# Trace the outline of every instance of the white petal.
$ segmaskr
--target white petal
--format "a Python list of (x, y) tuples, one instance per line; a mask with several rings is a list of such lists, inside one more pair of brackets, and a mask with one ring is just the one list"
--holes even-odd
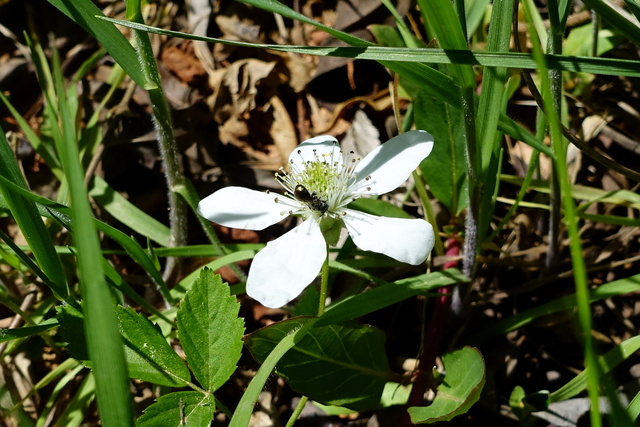
[[(359, 177), (355, 187), (368, 187), (364, 194), (376, 195), (386, 193), (396, 188), (405, 181), (422, 160), (430, 154), (433, 146), (433, 137), (425, 131), (410, 131), (395, 137), (378, 147), (368, 154), (356, 167), (355, 174)], [(370, 176), (369, 180), (364, 180)]]
[(346, 208), (346, 215), (342, 217), (345, 225), (354, 242), (359, 248), (384, 254), (399, 261), (414, 265), (424, 262), (434, 246), (435, 238), (432, 226), (426, 221), (421, 219), (406, 219), (375, 216)]
[[(282, 204), (275, 202), (276, 198), (282, 200), (283, 196), (276, 194), (256, 191), (241, 187), (227, 187), (217, 191), (200, 201), (197, 212), (202, 216), (218, 224), (234, 228), (257, 230), (261, 230), (280, 221), (285, 217), (282, 213), (292, 209)], [(286, 199), (287, 202), (297, 202)]]
[(250, 268), (246, 288), (247, 294), (265, 306), (275, 308), (283, 306), (298, 296), (317, 276), (327, 256), (326, 244), (318, 224), (314, 219), (310, 218), (297, 227), (271, 242), (255, 256)]
[(343, 158), (341, 149), (335, 137), (328, 135), (321, 135), (303, 141), (289, 156), (289, 160), (293, 168), (304, 169), (304, 163), (311, 161), (322, 161), (331, 164), (335, 164), (335, 162), (343, 163)]

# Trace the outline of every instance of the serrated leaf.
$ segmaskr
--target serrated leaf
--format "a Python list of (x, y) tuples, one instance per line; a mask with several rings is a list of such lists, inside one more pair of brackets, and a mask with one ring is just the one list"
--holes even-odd
[(85, 362), (89, 359), (87, 351), (84, 329), (84, 318), (81, 312), (68, 305), (65, 305), (56, 307), (58, 321), (60, 324), (59, 333), (67, 343), (66, 347), (75, 359)]
[(430, 406), (424, 407), (410, 407), (408, 411), (414, 424), (420, 423), (424, 424), (450, 420), (455, 417), (464, 413), (478, 400), (486, 379), (486, 375), (484, 361), (479, 351), (472, 347), (465, 347), (442, 356), (446, 373), (442, 382), (438, 387), (436, 397)]
[[(277, 364), (275, 371), (288, 381), (289, 385), (298, 392), (325, 405), (343, 406), (355, 410), (371, 409), (378, 406), (385, 384), (389, 379), (389, 372), (384, 345), (384, 334), (376, 328), (351, 322), (346, 322), (323, 327), (312, 328), (305, 337), (283, 356)], [(245, 342), (250, 351), (259, 362), (263, 361), (282, 338), (300, 326), (300, 318), (295, 318), (273, 324), (249, 335)]]
[(161, 426), (165, 427), (182, 426), (196, 427), (201, 426), (205, 427), (210, 425), (214, 415), (215, 405), (211, 394), (205, 394), (195, 391), (184, 391), (171, 393), (160, 397), (144, 411), (144, 414), (137, 419), (135, 425), (138, 427), (154, 427)]
[(125, 342), (125, 353), (130, 377), (157, 384), (173, 387), (185, 386), (190, 379), (190, 373), (184, 362), (170, 346), (159, 330), (145, 317), (130, 308), (117, 307), (116, 313), (119, 321), (119, 328)]
[[(146, 318), (130, 309), (125, 309), (118, 306), (116, 312), (118, 319), (118, 327), (124, 339), (125, 357), (128, 367), (129, 377), (167, 386), (184, 386), (186, 381), (190, 380), (189, 370), (181, 359), (168, 344), (159, 330)], [(69, 305), (57, 307), (57, 318), (60, 324), (59, 332), (67, 343), (67, 348), (72, 355), (86, 365), (91, 366), (87, 352), (84, 328), (85, 320), (81, 313)]]
[(219, 275), (214, 274), (212, 270), (204, 268), (186, 295), (180, 306), (177, 317), (178, 334), (188, 362), (195, 376), (203, 387), (212, 392), (226, 382), (236, 369), (236, 365), (241, 355), (242, 345), (242, 336), (244, 332), (243, 320), (238, 317), (239, 305), (235, 297), (230, 294), (228, 285), (224, 284)]

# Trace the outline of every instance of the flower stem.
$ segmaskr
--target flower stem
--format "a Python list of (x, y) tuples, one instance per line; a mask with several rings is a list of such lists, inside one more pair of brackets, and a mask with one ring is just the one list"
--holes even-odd
[[(176, 189), (184, 184), (184, 177), (180, 169), (180, 161), (173, 133), (172, 119), (169, 106), (163, 92), (154, 54), (148, 34), (139, 30), (132, 30), (132, 36), (135, 48), (141, 59), (141, 65), (149, 85), (147, 89), (153, 114), (153, 118), (158, 140), (158, 145), (162, 160), (168, 189), (169, 213), (169, 218), (172, 241), (170, 246), (174, 247), (186, 245), (187, 229), (186, 217), (187, 213), (186, 204), (184, 200), (177, 195)], [(126, 15), (129, 20), (139, 23), (144, 23), (140, 0), (126, 0)], [(167, 281), (174, 280), (180, 271), (181, 265), (181, 257), (168, 257), (163, 279)]]
[[(321, 283), (319, 299), (318, 316), (321, 316), (324, 312), (326, 303), (329, 271), (329, 247), (327, 243), (326, 250), (327, 255), (320, 272), (321, 278)], [(285, 427), (292, 427), (308, 401), (308, 396), (301, 396), (300, 401), (291, 415)]]
[(294, 424), (298, 417), (302, 411), (308, 400), (308, 397), (304, 396), (302, 396), (295, 409), (291, 415), (285, 427), (293, 427)]
[(323, 265), (321, 269), (321, 284), (320, 291), (318, 312), (318, 316), (321, 316), (324, 312), (326, 303), (328, 283), (329, 269), (329, 248), (326, 244), (326, 250), (327, 256)]

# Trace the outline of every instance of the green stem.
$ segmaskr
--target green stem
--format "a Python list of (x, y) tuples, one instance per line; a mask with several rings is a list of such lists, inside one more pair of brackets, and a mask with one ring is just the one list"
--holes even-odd
[[(326, 244), (327, 256), (322, 266), (320, 274), (321, 276), (321, 281), (318, 312), (318, 317), (324, 313), (326, 302), (328, 285), (329, 271), (329, 246)], [(290, 417), (285, 427), (292, 427), (308, 401), (308, 396), (302, 396), (301, 399)]]
[(321, 269), (321, 282), (320, 291), (318, 312), (318, 316), (321, 316), (324, 312), (326, 303), (328, 283), (329, 271), (329, 248), (326, 244), (326, 250), (327, 256), (323, 265)]
[(290, 417), (285, 427), (292, 427), (302, 411), (308, 400), (308, 397), (304, 396), (302, 396), (298, 404), (293, 412)]
[[(559, 258), (558, 254), (560, 245), (560, 233), (561, 211), (562, 199), (558, 173), (558, 167), (565, 166), (552, 162), (553, 165), (550, 178), (550, 209), (548, 243), (549, 241), (548, 253), (545, 261), (547, 269), (552, 273), (556, 270)], [(559, 15), (558, 4), (556, 0), (550, 0), (548, 4), (550, 25), (547, 50), (549, 54), (562, 54), (562, 28)], [(560, 115), (562, 103), (562, 76), (560, 70), (548, 70), (548, 76), (550, 84), (552, 105), (554, 110)]]
[[(186, 217), (187, 213), (186, 204), (178, 195), (176, 190), (184, 186), (184, 178), (180, 170), (180, 163), (175, 140), (173, 136), (173, 128), (170, 110), (163, 92), (154, 54), (148, 34), (139, 30), (131, 30), (135, 46), (141, 60), (140, 62), (148, 82), (148, 92), (153, 113), (153, 117), (158, 139), (159, 148), (163, 163), (168, 190), (170, 228), (172, 239), (171, 246), (186, 246), (187, 226)], [(127, 17), (131, 22), (144, 23), (141, 11), (140, 0), (127, 0)], [(178, 274), (180, 267), (180, 258), (174, 257), (168, 257), (164, 278), (166, 282)]]
[(462, 102), (464, 118), (467, 161), (467, 171), (469, 183), (469, 205), (465, 221), (465, 238), (463, 254), (463, 272), (467, 277), (471, 277), (474, 269), (477, 250), (478, 228), (478, 218), (480, 203), (480, 199), (482, 192), (482, 184), (479, 178), (479, 171), (480, 171), (476, 137), (474, 105), (474, 87), (465, 87), (461, 89), (462, 93)]
[[(412, 175), (416, 183), (416, 188), (424, 210), (427, 221), (431, 224), (434, 230), (438, 230), (437, 225), (436, 217), (431, 206), (429, 197), (426, 190), (426, 185), (421, 174), (416, 171), (413, 171)], [(436, 235), (434, 248), (437, 256), (440, 256), (444, 255), (444, 247), (439, 235)]]

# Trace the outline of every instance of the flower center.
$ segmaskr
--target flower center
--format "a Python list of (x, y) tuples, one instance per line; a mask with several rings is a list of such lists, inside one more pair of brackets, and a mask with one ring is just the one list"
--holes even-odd
[[(290, 172), (285, 172), (282, 167), (276, 175), (276, 179), (285, 189), (288, 197), (302, 203), (302, 208), (298, 207), (295, 211), (287, 211), (282, 214), (302, 214), (305, 218), (312, 216), (320, 219), (326, 215), (336, 218), (344, 214), (343, 209), (347, 204), (361, 196), (368, 189), (360, 185), (356, 186), (357, 178), (354, 172), (359, 159), (354, 157), (352, 151), (348, 156), (344, 156), (339, 146), (335, 142), (330, 150), (312, 150), (312, 158), (305, 158), (302, 150), (298, 149), (299, 161), (289, 161)], [(277, 201), (289, 206), (293, 206), (282, 199)]]

